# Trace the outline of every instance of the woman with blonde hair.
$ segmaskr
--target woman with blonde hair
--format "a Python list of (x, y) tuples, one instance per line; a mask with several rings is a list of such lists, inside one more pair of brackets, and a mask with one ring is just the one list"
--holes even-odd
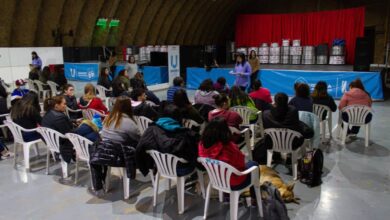
[(93, 109), (100, 112), (104, 114), (107, 114), (108, 112), (107, 107), (105, 106), (100, 98), (96, 97), (96, 91), (94, 86), (92, 86), (94, 85), (89, 83), (85, 85), (84, 90), (84, 97), (83, 95), (80, 99), (79, 106), (81, 109)]

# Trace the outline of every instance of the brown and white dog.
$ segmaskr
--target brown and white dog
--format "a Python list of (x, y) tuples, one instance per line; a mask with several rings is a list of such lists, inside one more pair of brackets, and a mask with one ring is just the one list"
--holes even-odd
[(299, 198), (295, 198), (294, 192), (293, 191), (295, 183), (294, 182), (287, 185), (285, 184), (277, 172), (271, 168), (270, 168), (265, 165), (260, 165), (260, 185), (261, 185), (266, 182), (269, 182), (273, 184), (279, 191), (283, 200), (287, 203), (292, 202), (299, 204)]

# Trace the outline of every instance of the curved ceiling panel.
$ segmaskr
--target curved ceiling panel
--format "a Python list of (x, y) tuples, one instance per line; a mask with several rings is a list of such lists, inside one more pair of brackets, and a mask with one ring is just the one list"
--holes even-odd
[(212, 2), (208, 1), (203, 10), (199, 11), (201, 12), (196, 17), (196, 19), (188, 30), (185, 36), (185, 40), (184, 44), (188, 45), (197, 44), (197, 43), (193, 41), (194, 37), (194, 36), (199, 28), (199, 27), (204, 20), (203, 18), (205, 17), (212, 7), (213, 6)]
[[(135, 9), (136, 3), (135, 1), (122, 0), (119, 5), (117, 15), (116, 13), (116, 18), (120, 19), (121, 23), (121, 24), (118, 28), (114, 29), (111, 30), (105, 43), (109, 46), (117, 46), (120, 42), (122, 38), (122, 37), (126, 31), (126, 26), (127, 28), (128, 23), (130, 23), (130, 18), (132, 13)], [(105, 44), (100, 44), (103, 45)]]
[(69, 46), (74, 46), (73, 41), (75, 37), (79, 34), (76, 30), (79, 20), (81, 12), (81, 11), (86, 0), (66, 0), (64, 7), (63, 13), (61, 17), (61, 19), (60, 28), (65, 31), (72, 30), (74, 31), (74, 37), (64, 37), (63, 42), (64, 45)]
[(156, 14), (155, 19), (153, 20), (149, 29), (148, 32), (147, 40), (146, 41), (153, 45), (156, 45), (159, 36), (165, 20), (169, 13), (175, 2), (174, 0), (166, 0), (162, 6)]
[(12, 44), (10, 42), (12, 30), (12, 25), (14, 17), (14, 12), (16, 12), (16, 1), (12, 0), (2, 0), (0, 10), (0, 14), (3, 16), (0, 16), (0, 27), (0, 46), (4, 47), (9, 46)]
[(150, 26), (155, 18), (155, 16), (161, 7), (164, 2), (164, 0), (154, 0), (152, 4), (147, 8), (141, 19), (142, 24), (139, 27), (136, 31), (135, 38), (135, 44), (137, 45), (141, 45), (152, 44), (149, 42), (147, 42), (147, 34), (149, 30)]
[(138, 29), (141, 22), (142, 15), (144, 14), (146, 9), (149, 5), (151, 2), (151, 0), (137, 0), (137, 2), (136, 7), (131, 16), (129, 19), (130, 19), (130, 24), (127, 25), (126, 28), (127, 29), (126, 34), (122, 40), (122, 44), (127, 45), (132, 45), (134, 44), (135, 36), (137, 29)]

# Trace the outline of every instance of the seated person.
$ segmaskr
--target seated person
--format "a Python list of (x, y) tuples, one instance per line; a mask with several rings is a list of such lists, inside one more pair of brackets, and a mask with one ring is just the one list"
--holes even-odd
[[(39, 74), (39, 82), (40, 80), (43, 84), (47, 84), (47, 82), (50, 76), (50, 68), (47, 66), (45, 66)], [(46, 90), (50, 90), (50, 86), (48, 85), (43, 85), (43, 89)]]
[(99, 130), (98, 126), (91, 121), (89, 120), (83, 120), (79, 126), (72, 132), (75, 133), (86, 138), (92, 142), (96, 142), (96, 141), (100, 140)]
[(242, 124), (243, 120), (239, 114), (235, 112), (229, 110), (229, 101), (228, 97), (224, 94), (214, 95), (215, 104), (217, 108), (209, 112), (208, 119), (210, 122), (213, 118), (218, 117), (223, 117), (226, 121), (229, 127), (234, 127), (238, 129), (239, 129), (240, 124)]
[(184, 119), (190, 119), (194, 121), (199, 124), (202, 124), (204, 121), (203, 117), (199, 114), (199, 113), (192, 105), (189, 100), (186, 92), (184, 89), (180, 89), (175, 92), (173, 102), (174, 100), (174, 103), (179, 109)]
[(125, 70), (121, 70), (112, 82), (112, 86), (113, 94), (114, 97), (117, 97), (121, 95), (124, 95), (124, 93), (128, 92), (128, 91), (130, 87), (130, 83), (128, 75), (126, 70), (124, 69)]
[[(110, 90), (112, 86), (112, 81), (109, 68), (105, 67), (101, 68), (101, 69), (97, 84), (98, 85), (102, 86), (108, 90)], [(106, 91), (105, 93), (106, 97), (110, 97), (112, 95), (112, 91)]]
[(84, 97), (83, 95), (80, 99), (79, 106), (80, 109), (93, 109), (101, 113), (106, 115), (108, 114), (108, 110), (106, 106), (103, 103), (101, 99), (96, 96), (96, 92), (95, 87), (91, 84), (89, 83), (85, 85), (84, 90)]
[(133, 110), (134, 115), (139, 116), (143, 116), (148, 118), (154, 121), (157, 120), (158, 116), (158, 112), (146, 101), (147, 97), (145, 93), (145, 90), (141, 88), (136, 88), (138, 89), (133, 89), (133, 90), (130, 95), (132, 100), (131, 103)]
[[(292, 148), (294, 150), (301, 146), (305, 139), (309, 139), (313, 137), (314, 131), (305, 124), (299, 120), (299, 116), (298, 111), (294, 106), (288, 104), (288, 96), (283, 93), (277, 93), (274, 98), (275, 102), (271, 109), (264, 112), (263, 115), (263, 125), (264, 129), (273, 128), (285, 128), (293, 130), (298, 132), (303, 135), (302, 137), (294, 140)], [(269, 149), (272, 148), (272, 141), (270, 137), (266, 136), (265, 144)]]
[[(343, 97), (341, 99), (338, 107), (340, 111), (345, 107), (352, 105), (364, 105), (370, 107), (372, 106), (372, 100), (368, 92), (366, 91), (362, 82), (360, 79), (355, 79), (357, 80), (352, 81), (349, 86), (350, 90), (344, 93)], [(360, 127), (356, 126), (354, 126), (350, 129), (348, 129), (348, 134), (351, 138), (355, 136), (359, 133)], [(370, 115), (367, 115), (365, 123), (369, 123), (372, 119), (372, 114), (368, 114)], [(343, 113), (342, 116), (343, 120), (348, 122), (348, 117), (347, 113)]]
[(262, 84), (260, 80), (256, 79), (254, 83), (253, 84), (253, 91), (248, 95), (253, 99), (258, 99), (263, 101), (263, 102), (271, 104), (272, 102), (272, 100), (271, 95), (269, 90), (263, 87), (262, 88)]
[(312, 100), (310, 96), (310, 88), (307, 84), (303, 83), (296, 83), (298, 84), (294, 85), (296, 94), (296, 96), (290, 100), (289, 105), (293, 105), (298, 111), (303, 111), (312, 112), (313, 108), (313, 104)]
[[(7, 104), (7, 100), (8, 94), (5, 88), (1, 82), (0, 85), (0, 115), (7, 114), (10, 112)], [(5, 120), (5, 117), (1, 117), (0, 120), (0, 125), (2, 125), (4, 120)]]
[(253, 100), (243, 91), (237, 86), (233, 86), (229, 94), (230, 102), (231, 107), (240, 106), (245, 106), (249, 108), (253, 113), (251, 114), (249, 119), (251, 123), (255, 123), (257, 119), (257, 114), (256, 114), (259, 110), (257, 109)]
[(139, 88), (144, 89), (146, 94), (147, 100), (152, 102), (156, 105), (160, 105), (160, 100), (152, 91), (148, 90), (148, 89), (145, 82), (143, 78), (143, 74), (139, 72), (137, 72), (134, 77), (130, 79), (130, 84), (133, 89), (133, 90)]
[(223, 77), (219, 77), (217, 80), (217, 81), (213, 86), (215, 90), (216, 91), (220, 93), (230, 94), (229, 93), (229, 87), (226, 83), (226, 79)]
[[(12, 107), (10, 115), (13, 122), (26, 129), (34, 129), (41, 125), (42, 119), (40, 114), (41, 110), (39, 103), (38, 94), (31, 91), (26, 94), (17, 102)], [(39, 133), (34, 131), (35, 132), (24, 132), (22, 133), (24, 141), (27, 142), (34, 141), (40, 139), (41, 137)]]
[[(66, 99), (62, 96), (54, 96), (45, 100), (44, 105), (44, 109), (46, 112), (42, 120), (42, 126), (55, 130), (61, 133), (61, 134), (65, 134), (71, 132), (73, 128), (73, 125), (69, 118), (65, 115), (66, 107)], [(70, 163), (71, 159), (75, 160), (75, 154), (72, 143), (67, 139), (60, 139), (60, 152), (61, 156), (65, 162)]]
[(162, 117), (157, 120), (155, 124), (149, 126), (143, 135), (136, 149), (136, 163), (141, 173), (145, 176), (148, 174), (149, 170), (153, 168), (153, 159), (147, 153), (148, 150), (155, 150), (164, 153), (169, 153), (186, 160), (189, 162), (184, 164), (179, 162), (177, 166), (177, 176), (184, 176), (192, 172), (195, 167), (198, 154), (197, 149), (198, 136), (195, 132), (183, 127), (181, 123), (182, 117), (178, 108), (172, 104), (168, 104), (164, 109)]
[(211, 79), (207, 79), (203, 81), (199, 87), (199, 88), (195, 93), (194, 100), (195, 104), (205, 104), (210, 105), (216, 107), (213, 97), (215, 95), (219, 94), (218, 92), (214, 90), (213, 83)]
[[(74, 86), (70, 84), (66, 84), (63, 88), (63, 95), (66, 101), (66, 104), (68, 108), (74, 110), (78, 110), (79, 108), (77, 101), (77, 99), (74, 94)], [(82, 118), (82, 113), (80, 112), (69, 112), (69, 115), (71, 119), (75, 119)]]
[(24, 80), (20, 79), (18, 80), (16, 80), (15, 83), (16, 87), (11, 94), (11, 105), (15, 104), (13, 103), (20, 99), (30, 91), (25, 87), (26, 82)]
[(181, 77), (175, 77), (173, 81), (173, 86), (170, 87), (167, 91), (167, 101), (171, 103), (173, 102), (173, 97), (175, 92), (180, 89), (184, 88), (184, 79)]
[(91, 152), (91, 161), (90, 163), (94, 193), (98, 194), (103, 191), (103, 186), (105, 179), (107, 169), (107, 165), (113, 166), (113, 165), (127, 168), (127, 175), (131, 178), (135, 178), (135, 160), (132, 154), (140, 139), (140, 132), (136, 122), (133, 117), (131, 104), (131, 100), (123, 95), (117, 98), (112, 111), (105, 119), (103, 123), (103, 128), (101, 134), (102, 141), (100, 147)]
[[(323, 81), (319, 81), (316, 85), (313, 92), (311, 96), (313, 101), (313, 104), (317, 104), (322, 105), (329, 107), (332, 112), (334, 112), (337, 110), (337, 106), (333, 98), (333, 97), (328, 94), (328, 88), (327, 83)], [(325, 120), (327, 115), (327, 111), (324, 111), (323, 115), (322, 116), (322, 120)]]
[[(203, 133), (200, 141), (198, 147), (199, 157), (204, 157), (222, 161), (229, 164), (235, 168), (239, 171), (243, 171), (253, 166), (258, 166), (257, 162), (251, 161), (245, 162), (245, 156), (240, 150), (236, 144), (232, 140), (232, 134), (225, 119), (221, 117), (216, 117), (207, 125)], [(230, 183), (232, 190), (239, 190), (244, 188), (248, 186), (251, 182), (251, 175), (247, 175), (239, 176), (232, 174), (230, 181)], [(250, 190), (253, 201), (255, 201), (255, 196), (254, 189), (252, 186)]]

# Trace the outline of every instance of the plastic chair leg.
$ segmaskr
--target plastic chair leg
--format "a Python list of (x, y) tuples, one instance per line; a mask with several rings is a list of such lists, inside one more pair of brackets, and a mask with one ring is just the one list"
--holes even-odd
[(65, 178), (63, 179), (68, 178), (69, 175), (68, 170), (68, 163), (67, 163), (61, 159), (61, 163), (63, 178)]
[(183, 177), (177, 177), (177, 188), (178, 206), (178, 212), (179, 214), (183, 214), (184, 212), (184, 194), (185, 178)]
[(129, 199), (130, 195), (130, 179), (128, 178), (126, 168), (122, 168), (123, 172), (123, 179), (124, 195), (124, 199)]
[(239, 192), (237, 191), (232, 191), (230, 194), (230, 219), (233, 220), (237, 220), (238, 216), (238, 206), (239, 196)]
[(328, 122), (329, 137), (331, 140), (332, 138), (332, 119), (333, 118), (329, 117), (327, 122)]
[(107, 168), (107, 172), (105, 182), (105, 192), (108, 192), (110, 188), (110, 184), (111, 172), (111, 167), (108, 166)]
[(219, 191), (219, 202), (221, 202), (222, 204), (223, 200), (223, 192), (221, 191)]
[(204, 200), (206, 196), (204, 182), (204, 177), (202, 172), (198, 170), (197, 169), (198, 181), (200, 185), (202, 196)]
[(273, 151), (271, 150), (267, 150), (267, 166), (270, 167), (271, 167), (272, 163), (272, 161)]
[(342, 133), (342, 144), (345, 145), (347, 133), (348, 131), (348, 123), (343, 122), (343, 127), (344, 125)]
[(24, 162), (26, 171), (28, 171), (29, 173), (30, 169), (30, 162), (29, 164), (30, 157), (29, 159), (30, 155), (30, 151), (29, 153), (30, 147), (30, 145), (24, 144), (23, 145)]
[(47, 152), (46, 163), (46, 175), (50, 174), (49, 173), (50, 159), (50, 151), (48, 148)]
[(17, 144), (15, 141), (14, 146), (14, 162), (13, 166), (16, 167), (17, 152)]
[(210, 194), (211, 188), (211, 184), (209, 183), (206, 190), (205, 206), (204, 210), (204, 214), (203, 219), (206, 219), (207, 217), (208, 210), (209, 206)]
[(292, 152), (292, 157), (291, 159), (293, 172), (293, 176), (294, 180), (297, 180), (298, 178), (298, 165), (297, 156), (298, 156), (296, 152)]
[(323, 121), (321, 122), (320, 123), (321, 132), (322, 136), (322, 140), (325, 141), (326, 135), (326, 126), (325, 121)]
[(155, 178), (154, 192), (153, 199), (153, 205), (155, 208), (157, 199), (159, 184), (159, 177), (160, 175), (157, 171)]
[(76, 185), (78, 181), (79, 171), (79, 160), (77, 156), (76, 157), (76, 162), (75, 166), (76, 164), (75, 175), (75, 183)]
[(365, 138), (365, 147), (368, 147), (369, 146), (370, 134), (371, 127), (370, 124), (366, 124), (368, 125), (365, 125), (365, 133), (366, 131)]
[(260, 191), (260, 187), (254, 187), (255, 189), (256, 198), (257, 202), (258, 210), (261, 218), (262, 216), (263, 218), (263, 213), (262, 200)]

